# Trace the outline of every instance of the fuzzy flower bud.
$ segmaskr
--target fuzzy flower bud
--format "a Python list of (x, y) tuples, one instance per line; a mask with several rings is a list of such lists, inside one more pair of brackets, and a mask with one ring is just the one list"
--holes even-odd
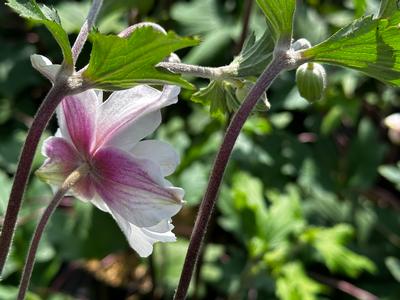
[(311, 103), (321, 99), (325, 91), (327, 83), (325, 70), (322, 65), (315, 63), (307, 63), (302, 65), (297, 69), (296, 74), (296, 81), (299, 92), (301, 96)]

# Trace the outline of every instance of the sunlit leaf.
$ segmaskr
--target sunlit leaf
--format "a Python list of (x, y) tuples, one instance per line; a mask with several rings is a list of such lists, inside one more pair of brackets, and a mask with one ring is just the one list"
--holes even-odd
[(281, 40), (290, 41), (292, 34), (292, 27), (294, 12), (295, 12), (296, 2), (295, 0), (257, 0), (258, 6), (263, 10), (265, 17), (266, 15), (268, 25), (272, 33), (276, 40)]
[(171, 31), (166, 35), (150, 27), (142, 27), (135, 30), (128, 38), (123, 38), (113, 35), (105, 35), (98, 33), (91, 34), (91, 39), (93, 46), (88, 68), (83, 74), (84, 78), (89, 84), (98, 88), (116, 90), (129, 88), (138, 83), (159, 83), (176, 84), (190, 89), (193, 86), (176, 74), (161, 70), (154, 66), (174, 51), (183, 48), (196, 45), (198, 40), (190, 38), (181, 38)]
[(62, 51), (64, 59), (66, 63), (72, 65), (72, 56), (71, 47), (66, 33), (62, 27), (59, 17), (56, 10), (48, 7), (44, 5), (38, 5), (35, 0), (7, 0), (7, 5), (11, 7), (15, 11), (23, 18), (29, 19), (42, 24), (46, 26), (56, 40), (60, 47)]
[(400, 31), (399, 27), (400, 21), (400, 12), (397, 12), (387, 18), (376, 19), (371, 16), (358, 19), (349, 25), (341, 29), (328, 39), (312, 48), (303, 51), (304, 58), (311, 61), (322, 62), (346, 67), (358, 70), (372, 77), (382, 81), (388, 84), (400, 86)]

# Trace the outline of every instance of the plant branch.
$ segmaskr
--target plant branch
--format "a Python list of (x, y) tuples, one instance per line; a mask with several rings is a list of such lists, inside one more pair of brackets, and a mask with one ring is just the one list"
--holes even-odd
[(156, 67), (160, 67), (165, 69), (171, 72), (186, 75), (199, 77), (203, 78), (214, 79), (221, 79), (234, 77), (237, 73), (237, 69), (234, 65), (230, 65), (219, 67), (206, 67), (200, 66), (181, 63), (166, 62), (162, 62), (158, 64), (157, 63)]
[(56, 208), (63, 198), (67, 191), (77, 183), (82, 177), (86, 175), (89, 169), (88, 164), (83, 164), (69, 175), (56, 193), (51, 201), (45, 210), (35, 230), (30, 246), (27, 257), (25, 263), (24, 268), (21, 279), (17, 300), (24, 300), (29, 284), (35, 260), (38, 247), (42, 236), (49, 219), (54, 212)]
[(73, 62), (75, 66), (75, 64), (80, 53), (81, 52), (86, 41), (90, 31), (92, 28), (94, 24), (103, 2), (103, 0), (93, 0), (92, 5), (90, 9), (87, 17), (84, 23), (81, 28), (72, 48)]
[(19, 160), (11, 191), (0, 238), (0, 275), (2, 273), (7, 257), (13, 236), (19, 211), (22, 203), (22, 199), (29, 176), (33, 159), (41, 136), (56, 108), (63, 98), (72, 91), (64, 84), (60, 84), (56, 83), (48, 93), (40, 107), (28, 132)]
[(195, 265), (196, 265), (200, 251), (213, 210), (226, 167), (235, 143), (240, 132), (245, 122), (258, 100), (273, 81), (279, 74), (283, 70), (288, 67), (288, 60), (277, 57), (270, 63), (259, 78), (234, 116), (226, 132), (225, 136), (215, 160), (205, 195), (201, 203), (192, 234), (180, 279), (174, 298), (176, 300), (181, 300), (185, 299)]
[(245, 0), (244, 5), (243, 19), (241, 35), (239, 40), (236, 46), (235, 53), (239, 53), (241, 50), (247, 36), (250, 19), (251, 14), (254, 0)]
[(339, 280), (327, 277), (320, 274), (314, 273), (310, 273), (310, 276), (314, 278), (315, 280), (339, 290), (347, 294), (352, 296), (357, 299), (362, 300), (379, 300), (379, 298), (371, 293), (356, 286), (348, 282), (343, 280)]

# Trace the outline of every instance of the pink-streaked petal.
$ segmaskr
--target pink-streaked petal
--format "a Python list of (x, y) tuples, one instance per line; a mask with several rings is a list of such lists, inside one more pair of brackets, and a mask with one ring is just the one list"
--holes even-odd
[(95, 182), (96, 190), (100, 197), (104, 200), (111, 211), (137, 226), (144, 227), (148, 227), (156, 225), (165, 219), (169, 219), (181, 209), (183, 201), (180, 194), (172, 187), (166, 187), (159, 167), (153, 162), (149, 160), (139, 159), (128, 153), (115, 148), (108, 147), (98, 150), (93, 158), (92, 163), (93, 172), (96, 176)]
[(131, 247), (142, 257), (148, 257), (152, 253), (153, 249), (153, 244), (157, 242), (172, 242), (176, 241), (176, 237), (172, 232), (173, 226), (170, 221), (164, 220), (155, 226), (146, 228), (142, 227), (138, 227), (131, 223), (130, 223), (124, 218), (117, 214), (113, 213), (112, 215), (121, 229), (125, 235)]
[(57, 114), (61, 135), (66, 139), (70, 141), (82, 155), (88, 155), (95, 138), (97, 113), (99, 107), (101, 103), (96, 94), (93, 90), (89, 90), (82, 93), (65, 97), (57, 109)]
[[(146, 85), (141, 85), (127, 90), (114, 92), (101, 106), (98, 120), (101, 125), (98, 129), (96, 143), (97, 147), (104, 145), (120, 147), (120, 142), (125, 140), (125, 136), (130, 142), (128, 148), (125, 141), (122, 149), (129, 151), (135, 143), (152, 132), (159, 125), (160, 119), (158, 114), (153, 114), (149, 120), (143, 119), (146, 115), (157, 111), (166, 106), (177, 102), (180, 88), (175, 86), (165, 86), (162, 92)], [(126, 132), (131, 132), (130, 137)], [(119, 138), (120, 134), (123, 138)]]
[(113, 136), (107, 143), (107, 144), (129, 152), (142, 138), (151, 134), (157, 129), (161, 122), (161, 111), (157, 110), (141, 117), (129, 126), (127, 126), (119, 131), (118, 134)]
[(58, 137), (50, 137), (44, 141), (42, 148), (42, 154), (47, 157), (47, 158), (43, 165), (37, 170), (36, 174), (44, 181), (50, 184), (55, 185), (60, 185), (70, 173), (76, 169), (82, 162), (80, 159), (79, 155), (74, 148), (69, 142), (62, 138)]
[(132, 152), (136, 157), (148, 159), (153, 161), (161, 167), (162, 175), (167, 176), (173, 173), (180, 161), (178, 153), (168, 143), (156, 140), (144, 140), (136, 144), (133, 149)]
[(34, 68), (47, 78), (53, 83), (61, 67), (61, 65), (54, 65), (47, 57), (40, 55), (34, 54), (30, 56), (31, 60), (31, 63), (33, 67)]

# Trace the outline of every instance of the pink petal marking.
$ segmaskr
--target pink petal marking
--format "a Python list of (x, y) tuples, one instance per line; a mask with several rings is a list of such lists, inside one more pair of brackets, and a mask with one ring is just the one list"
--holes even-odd
[[(100, 108), (99, 119), (101, 126), (97, 132), (96, 147), (103, 145), (114, 146), (119, 147), (119, 141), (123, 140), (118, 138), (119, 135), (124, 135), (130, 131), (132, 132), (129, 140), (135, 143), (153, 131), (159, 124), (160, 120), (159, 113), (151, 117), (153, 121), (147, 120), (143, 120), (149, 113), (154, 113), (163, 107), (177, 102), (180, 89), (174, 86), (166, 86), (162, 92), (145, 85), (141, 85), (127, 90), (114, 92)], [(139, 119), (141, 119), (141, 126), (135, 126)]]
[(37, 172), (38, 176), (39, 176), (45, 181), (49, 183), (58, 185), (62, 183), (69, 174), (79, 166), (82, 162), (79, 157), (79, 155), (71, 144), (63, 138), (57, 137), (50, 137), (44, 141), (42, 148), (42, 154), (47, 157), (45, 162)]
[(71, 141), (81, 155), (88, 157), (92, 146), (94, 142), (96, 127), (97, 110), (100, 104), (98, 98), (93, 90), (89, 90), (79, 94), (65, 97), (57, 111), (60, 129), (62, 136)]
[(96, 190), (100, 197), (104, 200), (111, 211), (121, 216), (131, 223), (137, 226), (146, 227), (154, 226), (164, 219), (169, 219), (179, 211), (182, 205), (182, 200), (174, 188), (165, 186), (161, 173), (160, 167), (150, 160), (138, 159), (128, 153), (116, 148), (109, 147), (99, 149), (96, 153), (92, 161), (92, 165), (95, 176), (95, 184)]

